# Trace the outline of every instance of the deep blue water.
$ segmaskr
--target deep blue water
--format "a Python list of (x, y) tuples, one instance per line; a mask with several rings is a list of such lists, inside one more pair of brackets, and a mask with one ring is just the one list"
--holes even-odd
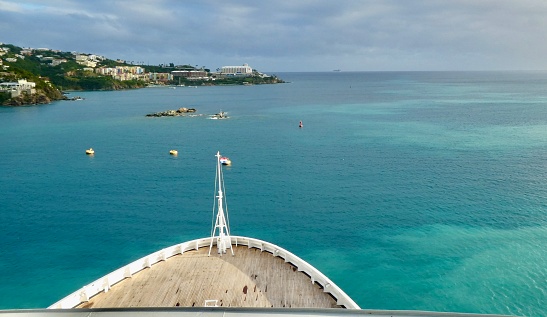
[[(291, 83), (277, 85), (182, 88), (155, 88), (110, 92), (77, 92), (86, 100), (16, 108), (0, 107), (0, 309), (46, 307), (82, 286), (134, 260), (164, 247), (209, 235), (214, 195), (215, 152), (229, 156), (234, 164), (224, 170), (232, 234), (250, 236), (276, 243), (310, 262), (344, 289), (362, 308), (469, 312), (547, 316), (547, 74), (543, 72), (343, 72), (339, 73), (289, 73), (277, 74)], [(229, 112), (229, 120), (208, 120), (204, 117), (148, 118), (144, 114), (182, 107), (196, 107), (199, 114), (212, 114), (221, 110)], [(88, 147), (96, 149), (93, 158), (83, 153)], [(178, 158), (167, 154), (171, 148), (179, 149)], [(297, 128), (301, 119), (305, 128)]]

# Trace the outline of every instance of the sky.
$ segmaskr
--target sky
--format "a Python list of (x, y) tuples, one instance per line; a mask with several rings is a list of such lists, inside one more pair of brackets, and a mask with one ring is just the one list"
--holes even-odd
[(336, 0), (332, 1), (310, 0), (130, 0), (0, 0), (0, 42), (33, 48), (45, 48), (101, 55), (111, 59), (120, 59), (151, 65), (174, 63), (204, 66), (212, 70), (225, 66), (248, 64), (262, 72), (309, 71), (421, 71), (466, 70), (547, 70), (547, 0)]

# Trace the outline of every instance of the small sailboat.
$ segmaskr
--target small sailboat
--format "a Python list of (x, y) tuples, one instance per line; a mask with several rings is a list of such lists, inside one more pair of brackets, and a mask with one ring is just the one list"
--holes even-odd
[(303, 126), (303, 124), (301, 120), (299, 123), (299, 128), (302, 128)]
[(88, 149), (84, 152), (88, 155), (92, 155), (94, 154), (94, 150), (91, 148)]

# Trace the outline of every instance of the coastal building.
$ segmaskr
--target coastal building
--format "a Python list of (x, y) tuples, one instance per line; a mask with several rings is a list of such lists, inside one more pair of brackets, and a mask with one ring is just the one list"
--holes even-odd
[(76, 54), (75, 57), (76, 62), (81, 63), (79, 62), (84, 62), (88, 60), (88, 56), (86, 55), (80, 54)]
[(94, 55), (94, 54), (89, 55), (81, 54), (75, 54), (75, 59), (78, 64), (88, 67), (96, 67), (99, 62), (105, 59), (103, 56)]
[(191, 80), (208, 79), (207, 72), (203, 70), (177, 70), (171, 72), (173, 78), (183, 78)]
[(29, 82), (25, 79), (21, 79), (16, 82), (6, 82), (0, 83), (0, 92), (6, 92), (10, 93), (11, 97), (12, 98), (16, 97), (24, 93), (32, 94), (36, 93), (35, 86), (37, 85), (33, 82)]
[(88, 55), (88, 60), (93, 60), (91, 61), (99, 62), (104, 60), (107, 59), (103, 56), (92, 54), (90, 55)]
[(110, 67), (100, 67), (95, 69), (95, 72), (102, 75), (109, 75), (116, 74), (116, 68)]
[(102, 74), (100, 75), (110, 76), (118, 80), (132, 80), (136, 79), (141, 80), (146, 80), (145, 76), (145, 68), (138, 66), (117, 66), (115, 67), (100, 67), (95, 69), (95, 73)]
[(93, 61), (87, 60), (83, 61), (77, 61), (77, 63), (83, 66), (88, 67), (92, 67), (92, 68), (96, 67), (97, 64), (98, 63)]
[(148, 80), (155, 83), (167, 83), (167, 82), (172, 80), (173, 79), (173, 75), (169, 73), (162, 73), (150, 72), (152, 73), (148, 73)]
[(51, 66), (57, 66), (61, 64), (62, 63), (64, 63), (68, 61), (65, 59), (55, 59), (51, 61)]
[(251, 76), (253, 72), (252, 68), (247, 64), (243, 64), (242, 66), (223, 66), (220, 71), (220, 75), (223, 76), (229, 77), (230, 76)]

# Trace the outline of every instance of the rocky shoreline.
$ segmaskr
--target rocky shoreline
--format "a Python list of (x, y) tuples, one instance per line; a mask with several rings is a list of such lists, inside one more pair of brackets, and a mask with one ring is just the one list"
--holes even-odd
[(31, 105), (48, 104), (56, 100), (62, 100), (65, 98), (52, 99), (45, 94), (46, 93), (38, 92), (34, 94), (23, 94), (19, 96), (11, 98), (7, 100), (2, 103), (3, 106), (22, 106)]

